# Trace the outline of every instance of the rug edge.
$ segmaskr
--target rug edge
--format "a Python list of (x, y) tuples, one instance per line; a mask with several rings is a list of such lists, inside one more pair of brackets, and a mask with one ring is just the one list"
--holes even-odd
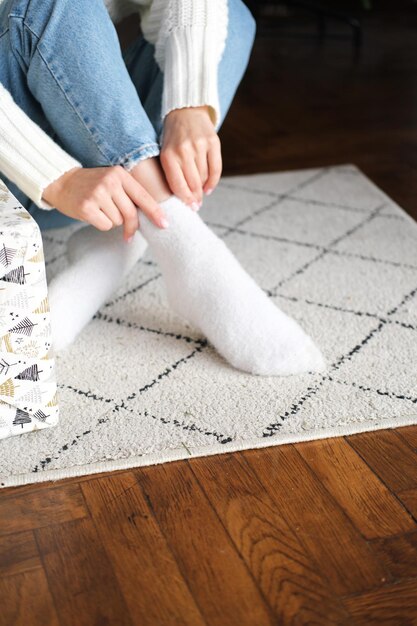
[[(241, 440), (223, 445), (219, 444), (191, 449), (193, 453), (184, 445), (185, 449), (189, 452), (188, 456), (184, 456), (183, 448), (176, 448), (166, 451), (163, 455), (159, 452), (147, 455), (104, 461), (92, 464), (77, 465), (69, 468), (57, 470), (48, 470), (41, 473), (29, 473), (17, 475), (8, 478), (0, 477), (0, 490), (10, 487), (43, 482), (59, 482), (66, 478), (93, 475), (112, 471), (132, 469), (150, 466), (162, 463), (253, 449), (259, 449), (280, 445), (345, 436), (380, 430), (393, 429), (417, 424), (417, 414), (387, 419), (377, 423), (371, 420), (362, 423), (360, 429), (351, 425), (345, 425), (334, 428), (322, 429), (318, 431), (309, 431), (302, 435), (289, 434), (272, 443), (270, 438), (259, 438), (248, 440)], [(89, 471), (84, 470), (88, 467)]]

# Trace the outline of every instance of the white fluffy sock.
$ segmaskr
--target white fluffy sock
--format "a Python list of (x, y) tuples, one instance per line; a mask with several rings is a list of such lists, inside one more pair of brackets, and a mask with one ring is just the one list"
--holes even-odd
[(56, 353), (69, 346), (98, 310), (120, 286), (123, 280), (146, 250), (147, 244), (140, 232), (136, 232), (131, 243), (126, 243), (122, 236), (122, 226), (108, 231), (101, 231), (89, 225), (74, 232), (68, 240), (67, 253), (69, 263), (65, 270), (53, 278), (48, 286), (53, 344)]
[(160, 204), (168, 218), (169, 226), (165, 229), (157, 228), (141, 211), (140, 216), (140, 228), (161, 268), (166, 285), (168, 300), (173, 309), (199, 329), (222, 356), (236, 368), (258, 375), (288, 375), (311, 371), (322, 371), (325, 366), (323, 356), (310, 338), (295, 321), (280, 310), (246, 272), (224, 243), (207, 227), (198, 214), (193, 212), (174, 194)]

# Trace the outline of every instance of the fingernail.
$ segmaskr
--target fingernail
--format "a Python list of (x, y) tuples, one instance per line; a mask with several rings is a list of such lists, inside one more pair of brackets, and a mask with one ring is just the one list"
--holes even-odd
[(194, 203), (190, 203), (192, 204), (190, 205), (193, 211), (198, 211), (199, 207), (199, 206), (196, 202), (192, 202)]
[(206, 193), (205, 191), (206, 195), (210, 195), (212, 193), (213, 189), (207, 189)]
[(203, 204), (201, 200), (198, 204), (198, 205), (200, 209), (202, 205)]
[(131, 243), (133, 239), (133, 236), (129, 237), (126, 241), (127, 243)]
[(162, 217), (161, 219), (160, 217), (160, 224), (163, 228), (167, 228), (169, 225), (169, 223), (166, 218)]

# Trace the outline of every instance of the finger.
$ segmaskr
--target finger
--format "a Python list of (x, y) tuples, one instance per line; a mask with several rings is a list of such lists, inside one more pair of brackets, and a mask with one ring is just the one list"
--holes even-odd
[(219, 181), (221, 176), (222, 168), (222, 162), (221, 151), (220, 146), (216, 145), (210, 148), (207, 154), (208, 165), (209, 175), (207, 180), (204, 186), (204, 192), (207, 193), (211, 191), (215, 188)]
[(186, 181), (198, 205), (202, 203), (202, 183), (199, 172), (195, 161), (192, 157), (183, 162), (182, 168), (184, 175)]
[(140, 183), (137, 182), (129, 172), (125, 171), (122, 177), (122, 184), (125, 191), (131, 200), (138, 208), (142, 210), (147, 217), (157, 226), (161, 228), (166, 228), (168, 225), (168, 221), (163, 211), (159, 205)]
[(182, 200), (185, 204), (190, 205), (195, 201), (194, 197), (186, 182), (183, 172), (178, 161), (172, 157), (161, 156), (160, 161), (167, 181), (172, 193)]
[(113, 229), (113, 223), (101, 210), (97, 208), (90, 214), (86, 220), (87, 222), (96, 228), (101, 231), (107, 231)]
[(102, 212), (107, 216), (112, 223), (113, 226), (119, 226), (123, 224), (123, 217), (118, 208), (115, 204), (111, 196), (108, 196), (99, 202), (99, 207)]
[(113, 196), (113, 200), (123, 217), (124, 227), (124, 239), (127, 240), (131, 238), (139, 227), (138, 210), (135, 205), (122, 187), (118, 193)]
[(207, 149), (203, 149), (198, 152), (195, 160), (197, 168), (199, 173), (200, 179), (202, 186), (204, 186), (207, 180), (208, 176), (208, 168)]

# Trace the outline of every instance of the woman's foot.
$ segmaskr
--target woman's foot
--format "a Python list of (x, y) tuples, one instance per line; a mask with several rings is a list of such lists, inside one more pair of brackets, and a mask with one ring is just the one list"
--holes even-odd
[(142, 212), (139, 217), (140, 228), (162, 270), (170, 304), (177, 313), (187, 319), (205, 335), (221, 355), (235, 367), (253, 374), (268, 375), (290, 375), (323, 370), (325, 366), (323, 356), (311, 339), (294, 320), (278, 309), (262, 290), (246, 272), (227, 247), (204, 223), (200, 217), (175, 196), (171, 195), (168, 199), (160, 203), (168, 219), (169, 227), (163, 230), (157, 228)]
[(98, 310), (120, 286), (124, 278), (143, 255), (148, 245), (138, 230), (130, 244), (123, 241), (122, 226), (108, 231), (101, 231), (89, 225), (78, 230), (69, 237), (67, 247), (68, 265), (65, 270), (53, 278), (48, 287), (54, 352), (58, 352), (69, 346)]

